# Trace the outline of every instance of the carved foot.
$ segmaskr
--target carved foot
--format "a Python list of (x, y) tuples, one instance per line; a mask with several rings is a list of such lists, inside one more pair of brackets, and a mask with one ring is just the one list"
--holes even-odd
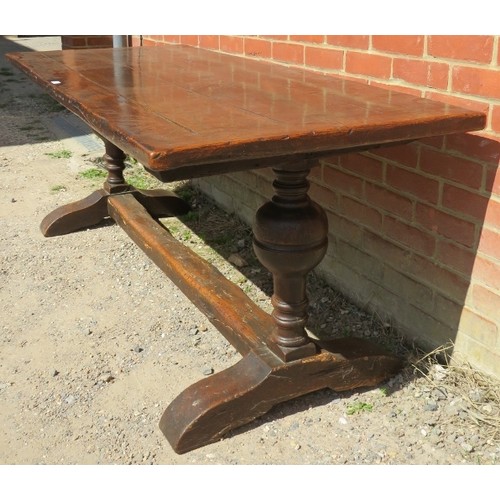
[(102, 189), (94, 192), (85, 198), (81, 200), (59, 207), (47, 215), (43, 220), (40, 226), (41, 231), (45, 237), (49, 237), (67, 234), (73, 232), (98, 224), (108, 217), (107, 204), (107, 199), (109, 195)]
[[(47, 215), (43, 220), (40, 226), (43, 235), (47, 237), (62, 235), (91, 227), (100, 223), (109, 217), (108, 211), (107, 200), (110, 196), (120, 196), (126, 193), (108, 194), (105, 189), (101, 189), (81, 200), (59, 207)], [(156, 218), (183, 215), (189, 212), (190, 208), (189, 204), (170, 191), (158, 189), (159, 190), (135, 191), (129, 191), (146, 209), (152, 217)]]
[(255, 353), (251, 352), (243, 357), (237, 364), (217, 374), (193, 384), (178, 396), (165, 411), (160, 422), (160, 428), (176, 453), (181, 454), (217, 441), (229, 431), (239, 427), (263, 415), (277, 404), (325, 388), (341, 391), (362, 387), (375, 386), (397, 372), (402, 366), (401, 360), (362, 339), (342, 339), (321, 343), (321, 353), (295, 361), (279, 364), (269, 364)]

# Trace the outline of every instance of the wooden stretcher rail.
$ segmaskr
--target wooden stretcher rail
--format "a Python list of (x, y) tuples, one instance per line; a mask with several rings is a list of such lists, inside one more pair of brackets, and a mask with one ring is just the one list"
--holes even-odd
[(250, 351), (256, 351), (262, 356), (269, 351), (265, 360), (275, 359), (276, 364), (280, 362), (269, 350), (267, 345), (274, 327), (273, 319), (244, 294), (239, 287), (228, 280), (213, 266), (174, 238), (164, 226), (157, 222), (135, 198), (133, 194), (123, 194), (108, 198), (109, 214), (126, 232), (131, 238), (148, 256), (207, 317), (234, 347), (243, 355)]

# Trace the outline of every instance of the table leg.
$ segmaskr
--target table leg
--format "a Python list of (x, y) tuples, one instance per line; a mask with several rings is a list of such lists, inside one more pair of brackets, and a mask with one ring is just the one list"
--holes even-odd
[(66, 234), (91, 227), (100, 223), (109, 217), (107, 201), (109, 197), (131, 192), (145, 207), (153, 217), (164, 217), (182, 215), (190, 211), (190, 206), (172, 192), (164, 189), (146, 190), (137, 190), (126, 182), (123, 176), (126, 155), (122, 150), (103, 137), (105, 148), (105, 153), (103, 157), (108, 175), (102, 188), (98, 190), (81, 200), (73, 202), (55, 209), (44, 218), (40, 226), (43, 235), (48, 237)]
[(327, 248), (328, 225), (326, 216), (321, 207), (312, 201), (307, 194), (309, 187), (307, 179), (310, 169), (307, 161), (302, 161), (284, 168), (274, 169), (276, 178), (273, 184), (276, 193), (272, 200), (261, 207), (257, 212), (254, 225), (254, 250), (258, 259), (272, 274), (274, 288), (272, 297), (273, 315), (275, 326), (272, 338), (275, 353), (284, 361), (289, 361), (317, 353), (316, 345), (309, 339), (305, 330), (309, 302), (306, 291), (306, 276), (323, 258)]
[[(254, 327), (254, 340), (250, 343), (247, 325), (252, 315), (247, 318), (243, 317), (237, 331), (225, 332), (226, 337), (243, 355), (242, 359), (232, 367), (188, 387), (167, 407), (160, 422), (161, 429), (177, 453), (183, 453), (216, 441), (229, 431), (247, 423), (264, 414), (277, 404), (317, 390), (328, 388), (339, 391), (377, 385), (398, 371), (402, 365), (401, 359), (362, 339), (350, 338), (326, 341), (320, 341), (309, 338), (305, 329), (308, 305), (306, 290), (306, 276), (321, 260), (327, 248), (327, 220), (323, 210), (307, 197), (309, 165), (305, 162), (275, 169), (276, 179), (274, 183), (276, 195), (257, 212), (254, 227), (254, 248), (259, 259), (273, 273), (274, 289), (272, 300), (274, 308), (272, 315)], [(249, 308), (226, 291), (224, 295), (232, 300), (214, 302), (220, 310), (218, 317), (236, 317)], [(201, 309), (208, 311), (210, 316), (216, 316), (212, 304), (208, 309), (209, 298), (203, 299), (204, 293), (197, 294), (195, 286), (188, 284), (178, 272), (185, 295), (192, 295)], [(122, 226), (132, 232), (145, 231), (146, 223), (136, 215), (138, 230), (133, 230), (133, 220)], [(172, 264), (163, 264), (156, 251), (157, 263), (171, 276)], [(217, 282), (210, 285), (207, 279), (204, 287), (216, 289), (221, 287), (221, 277), (216, 277)], [(150, 241), (144, 248), (148, 253), (153, 245)], [(220, 328), (221, 322), (219, 318), (214, 324)], [(237, 338), (248, 340), (243, 345)]]

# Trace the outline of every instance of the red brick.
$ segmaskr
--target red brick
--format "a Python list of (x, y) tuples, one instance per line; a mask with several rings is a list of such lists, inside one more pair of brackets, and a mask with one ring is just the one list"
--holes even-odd
[(388, 289), (395, 293), (405, 302), (409, 302), (418, 309), (428, 312), (432, 312), (434, 309), (433, 290), (429, 287), (424, 285), (420, 282), (403, 274), (399, 270), (395, 270), (388, 266), (384, 266), (383, 283)]
[(486, 185), (485, 187), (486, 193), (491, 194), (500, 195), (500, 169), (496, 166), (486, 167)]
[(256, 170), (255, 169), (255, 174), (269, 181), (274, 181), (276, 177), (271, 167), (266, 167), (268, 168), (263, 168)]
[(199, 46), (203, 48), (211, 49), (215, 50), (219, 50), (220, 46), (220, 44), (219, 35), (200, 35), (199, 38)]
[(439, 192), (439, 184), (436, 180), (425, 177), (420, 174), (391, 165), (387, 165), (387, 183), (391, 186), (403, 192), (411, 194), (421, 199), (435, 204), (438, 200)]
[(498, 288), (498, 284), (500, 284), (500, 267), (497, 263), (479, 256), (477, 256), (474, 263), (474, 269), (473, 274), (474, 280), (477, 280), (485, 284), (489, 284)]
[(180, 43), (180, 35), (163, 35), (162, 40), (163, 42), (170, 43)]
[(475, 308), (486, 315), (493, 319), (499, 319), (500, 303), (500, 295), (499, 295), (484, 287), (476, 284), (473, 287), (472, 295)]
[(494, 69), (488, 69), (473, 67), (466, 67), (458, 66), (453, 68), (452, 79), (452, 90), (456, 92), (460, 92), (472, 95), (477, 95), (489, 98), (493, 98), (500, 99), (500, 70)]
[(342, 47), (346, 47), (362, 49), (368, 49), (370, 40), (368, 35), (327, 35), (327, 42), (328, 44)]
[(323, 181), (334, 191), (340, 191), (357, 197), (361, 196), (363, 189), (363, 180), (358, 177), (348, 174), (331, 167), (325, 165), (323, 172)]
[(490, 198), (486, 212), (485, 219), (488, 224), (496, 229), (500, 230), (500, 202)]
[(372, 47), (377, 50), (393, 52), (417, 56), (422, 56), (424, 47), (424, 36), (414, 35), (372, 35)]
[(438, 35), (438, 36), (428, 36), (428, 46), (427, 50), (429, 55), (436, 57), (447, 58), (487, 63), (491, 62), (494, 40), (493, 36), (479, 35)]
[(445, 145), (445, 137), (447, 136), (433, 136), (435, 137), (430, 137), (419, 139), (418, 143), (428, 146), (430, 146), (434, 148), (439, 150), (444, 149)]
[(400, 270), (403, 272), (408, 268), (412, 257), (411, 251), (405, 248), (403, 248), (384, 238), (378, 233), (374, 233), (368, 230), (364, 230), (363, 233), (362, 248), (367, 252), (377, 257), (387, 263), (391, 266)]
[(479, 243), (478, 250), (486, 255), (496, 259), (500, 261), (500, 233), (483, 227), (481, 234)]
[(418, 97), (422, 97), (424, 91), (421, 89), (417, 89), (393, 84), (391, 80), (391, 82), (380, 82), (372, 81), (371, 85), (382, 88), (399, 92), (404, 93)]
[(308, 66), (317, 67), (327, 69), (342, 69), (343, 63), (343, 52), (338, 50), (316, 47), (309, 47), (308, 45), (305, 49), (305, 64)]
[(112, 35), (106, 35), (108, 36), (101, 35), (103, 36), (88, 36), (87, 39), (87, 43), (88, 47), (101, 47), (99, 48), (108, 47), (112, 47), (113, 45), (113, 39)]
[(464, 307), (463, 304), (450, 300), (444, 297), (437, 292), (434, 297), (432, 315), (437, 319), (449, 325), (456, 325), (458, 318), (461, 318), (462, 311)]
[(145, 38), (143, 38), (142, 45), (145, 46), (157, 46), (158, 44), (158, 42), (154, 40)]
[(296, 64), (302, 65), (304, 62), (304, 45), (274, 42), (272, 46), (272, 58), (281, 61)]
[(327, 209), (331, 209), (335, 210), (338, 206), (338, 195), (331, 189), (312, 183), (310, 187), (309, 196), (317, 203), (323, 207)]
[(113, 42), (112, 35), (62, 35), (61, 38), (61, 44), (63, 49), (72, 49), (95, 48), (109, 48), (113, 46)]
[(340, 165), (340, 160), (342, 155), (330, 155), (330, 156), (323, 158), (321, 161), (322, 164), (330, 165), (335, 167), (339, 167)]
[(464, 302), (469, 286), (469, 279), (460, 276), (453, 272), (438, 265), (424, 257), (415, 254), (408, 265), (410, 273), (422, 282), (426, 283), (435, 289), (442, 291), (444, 295), (460, 303)]
[(500, 134), (500, 105), (496, 105), (492, 106), (492, 114), (490, 126), (493, 131), (499, 134)]
[(381, 227), (382, 219), (381, 214), (376, 210), (348, 197), (342, 196), (340, 198), (340, 207), (342, 215), (343, 215), (350, 220), (358, 222), (361, 225), (374, 229), (378, 231)]
[(472, 223), (436, 209), (433, 207), (421, 204), (417, 204), (415, 221), (425, 229), (464, 245), (470, 248), (474, 247), (475, 239), (475, 233), (476, 225)]
[(476, 256), (474, 251), (452, 243), (445, 240), (438, 240), (437, 243), (436, 256), (436, 260), (440, 262), (445, 266), (453, 269), (467, 276), (471, 275), (472, 270)]
[(363, 229), (357, 224), (337, 214), (337, 210), (334, 212), (327, 210), (328, 224), (330, 234), (351, 244), (362, 248), (361, 244), (363, 233)]
[[(459, 331), (466, 333), (467, 336), (470, 336), (485, 346), (489, 347), (491, 352), (495, 349), (498, 336), (498, 327), (496, 323), (486, 319), (470, 309), (464, 307), (461, 314), (460, 320)], [(469, 361), (470, 359), (472, 350), (470, 348), (466, 350)], [(484, 355), (480, 356), (484, 361)], [(492, 363), (497, 363), (497, 361), (492, 361)]]
[(389, 147), (383, 147), (373, 150), (374, 155), (383, 157), (389, 160), (410, 168), (416, 168), (418, 159), (419, 146), (415, 143)]
[(443, 93), (436, 92), (432, 91), (426, 91), (424, 97), (445, 103), (480, 112), (487, 114), (489, 109), (489, 104), (484, 102), (464, 97), (459, 97)]
[(273, 40), (288, 40), (288, 35), (260, 35), (261, 38)]
[(271, 58), (272, 54), (272, 45), (270, 41), (266, 40), (250, 38), (246, 38), (244, 41), (244, 50), (247, 55), (256, 57), (267, 58)]
[(414, 251), (431, 257), (434, 253), (436, 242), (434, 237), (418, 228), (411, 226), (391, 217), (384, 217), (384, 233), (391, 239), (395, 240)]
[(444, 184), (443, 189), (442, 203), (443, 207), (450, 209), (460, 214), (472, 217), (478, 220), (484, 220), (485, 215), (488, 204), (488, 198), (475, 193), (470, 192), (448, 184)]
[(290, 39), (291, 41), (302, 42), (320, 44), (324, 42), (324, 35), (290, 35)]
[(322, 164), (318, 164), (312, 167), (308, 176), (309, 181), (319, 181), (321, 182), (323, 178), (323, 168)]
[(228, 36), (220, 35), (220, 50), (222, 51), (234, 53), (244, 53), (244, 42), (242, 37)]
[(421, 148), (420, 165), (421, 170), (445, 180), (451, 180), (471, 188), (480, 189), (482, 182), (483, 168), (481, 164), (462, 158), (456, 157), (449, 154), (431, 150), (426, 148)]
[(180, 43), (193, 46), (198, 46), (198, 35), (181, 35), (180, 38)]
[(346, 57), (346, 72), (354, 74), (358, 74), (388, 79), (391, 75), (391, 58), (375, 54), (371, 54), (356, 52), (347, 52)]
[(366, 183), (365, 188), (365, 197), (366, 201), (377, 208), (380, 208), (387, 212), (409, 219), (411, 218), (413, 210), (413, 203), (408, 199), (385, 188), (370, 183)]
[(141, 40), (140, 36), (135, 35), (131, 35), (131, 46), (134, 47), (140, 46), (140, 42)]
[(448, 85), (448, 74), (449, 66), (445, 63), (430, 62), (419, 60), (405, 59), (395, 58), (393, 64), (393, 77), (398, 78), (413, 84), (436, 88), (446, 89)]
[(446, 150), (459, 152), (462, 156), (467, 156), (476, 161), (490, 163), (492, 167), (497, 167), (500, 159), (500, 147), (499, 142), (483, 137), (483, 136), (470, 133), (463, 133), (461, 134), (451, 134), (446, 136)]
[(340, 164), (343, 168), (351, 171), (363, 177), (373, 180), (382, 181), (383, 175), (383, 163), (378, 159), (356, 153), (342, 155), (340, 158)]
[(62, 48), (65, 49), (73, 49), (82, 48), (86, 47), (87, 43), (86, 42), (86, 38), (83, 36), (77, 36), (63, 35), (62, 37), (61, 35), (61, 40)]

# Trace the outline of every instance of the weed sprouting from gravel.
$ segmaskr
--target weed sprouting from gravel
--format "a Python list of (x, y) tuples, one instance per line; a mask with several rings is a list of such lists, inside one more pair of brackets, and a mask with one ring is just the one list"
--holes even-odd
[(50, 157), (52, 158), (63, 159), (67, 159), (71, 158), (73, 154), (71, 151), (64, 149), (53, 152), (45, 153), (45, 155)]

